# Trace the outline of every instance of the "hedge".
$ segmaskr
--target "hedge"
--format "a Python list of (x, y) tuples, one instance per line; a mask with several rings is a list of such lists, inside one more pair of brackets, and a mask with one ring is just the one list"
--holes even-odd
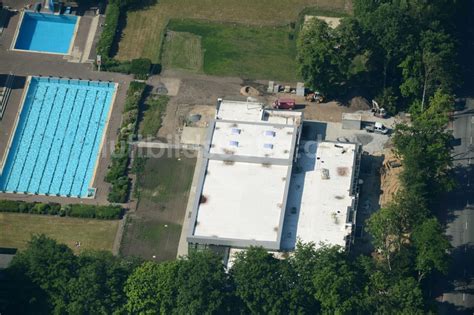
[(110, 57), (118, 26), (121, 10), (118, 4), (114, 3), (109, 3), (106, 10), (105, 26), (104, 27), (101, 35), (96, 47), (97, 55), (101, 55), (105, 67), (106, 67)]
[(67, 211), (69, 216), (74, 217), (90, 218), (105, 219), (109, 220), (122, 218), (123, 213), (123, 209), (119, 206), (109, 205), (111, 206), (101, 206), (78, 204), (73, 204), (68, 206)]
[(111, 185), (108, 196), (109, 202), (125, 203), (129, 197), (130, 187), (130, 180), (128, 177), (129, 156), (130, 150), (127, 141), (136, 138), (137, 123), (138, 121), (139, 105), (146, 87), (146, 84), (142, 82), (132, 81), (127, 91), (123, 116), (123, 120), (118, 137), (118, 141), (112, 158), (111, 164), (105, 177), (105, 181), (110, 183)]
[(114, 205), (105, 206), (73, 204), (62, 206), (57, 203), (45, 203), (33, 202), (31, 203), (22, 201), (6, 200), (0, 200), (0, 212), (27, 213), (33, 214), (52, 215), (67, 216), (71, 217), (103, 219), (110, 220), (122, 218), (124, 211), (122, 207)]
[(125, 14), (124, 9), (125, 11), (128, 5), (125, 1), (109, 1), (105, 14), (106, 16), (103, 30), (96, 46), (96, 51), (97, 55), (101, 55), (101, 66), (102, 70), (107, 71), (118, 72), (128, 74), (134, 74), (135, 79), (147, 79), (149, 73), (151, 68), (151, 60), (146, 58), (140, 58), (129, 61), (119, 61), (113, 58), (112, 53), (112, 48), (116, 39), (120, 20), (121, 14)]

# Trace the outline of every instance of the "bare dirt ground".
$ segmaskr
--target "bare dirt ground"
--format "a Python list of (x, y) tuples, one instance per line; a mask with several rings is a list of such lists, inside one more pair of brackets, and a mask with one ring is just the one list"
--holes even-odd
[(318, 103), (305, 102), (306, 106), (304, 112), (305, 119), (310, 120), (315, 120), (333, 122), (342, 122), (342, 113), (352, 113), (363, 110), (369, 110), (370, 108), (368, 101), (360, 97), (356, 97), (351, 99), (347, 105), (335, 101), (331, 101), (324, 103), (316, 104)]
[(240, 89), (244, 84), (242, 80), (238, 78), (226, 78), (195, 74), (187, 72), (173, 71), (165, 71), (160, 77), (151, 77), (147, 83), (153, 86), (153, 90), (165, 87), (168, 92), (167, 94), (170, 98), (163, 121), (163, 123), (158, 133), (158, 138), (162, 141), (175, 143), (179, 142), (179, 136), (185, 123), (190, 115), (197, 114), (202, 116), (201, 120), (193, 125), (197, 127), (205, 127), (208, 123), (214, 117), (217, 98), (240, 100), (245, 100), (246, 98), (240, 94)]
[(341, 18), (331, 17), (323, 16), (305, 15), (304, 20), (304, 21), (305, 26), (310, 22), (316, 18), (316, 19), (321, 20), (327, 23), (331, 28), (335, 28), (340, 25), (340, 22)]
[(167, 107), (162, 127), (158, 134), (159, 139), (166, 142), (178, 142), (180, 133), (184, 124), (189, 116), (193, 114), (199, 114), (204, 117), (194, 126), (205, 127), (213, 117), (217, 98), (245, 101), (248, 95), (242, 95), (242, 88), (248, 86), (252, 89), (252, 96), (262, 103), (269, 105), (277, 98), (295, 98), (297, 105), (297, 110), (302, 110), (306, 120), (315, 120), (331, 122), (341, 122), (342, 113), (351, 113), (370, 109), (368, 101), (359, 97), (355, 97), (344, 104), (334, 101), (319, 104), (306, 101), (304, 97), (299, 97), (293, 94), (277, 93), (266, 93), (267, 81), (249, 81), (234, 77), (217, 77), (174, 70), (166, 70), (159, 76), (152, 76), (147, 83), (153, 86), (153, 92), (161, 91), (171, 97)]
[(381, 193), (379, 202), (381, 207), (383, 207), (392, 201), (395, 194), (399, 189), (400, 185), (399, 176), (403, 169), (400, 165), (399, 167), (400, 161), (391, 151), (391, 149), (387, 149), (383, 163), (383, 165), (380, 170), (381, 178)]

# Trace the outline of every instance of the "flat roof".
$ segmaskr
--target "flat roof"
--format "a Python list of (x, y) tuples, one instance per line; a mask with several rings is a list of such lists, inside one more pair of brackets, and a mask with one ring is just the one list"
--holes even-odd
[[(264, 110), (261, 103), (222, 101), (218, 106), (216, 119), (210, 124), (207, 145), (203, 154), (201, 169), (197, 182), (196, 195), (187, 238), (188, 242), (232, 246), (241, 248), (256, 245), (275, 250), (279, 250), (283, 224), (295, 149), (297, 144), (302, 113), (283, 111), (279, 111), (277, 122), (268, 120), (272, 115)], [(289, 114), (285, 120), (285, 113)]]
[(234, 101), (222, 100), (218, 106), (216, 117), (216, 119), (229, 120), (246, 121), (250, 121), (257, 122), (262, 120), (264, 104), (256, 102), (248, 102)]
[(296, 131), (294, 126), (286, 125), (258, 124), (243, 122), (216, 121), (210, 149), (210, 154), (220, 154), (246, 156), (274, 158), (279, 159), (291, 159), (293, 154), (291, 151), (293, 135)]
[(284, 199), (284, 194), (287, 177), (288, 167), (279, 165), (265, 165), (254, 163), (233, 162), (214, 160), (209, 161), (202, 191), (202, 197), (197, 216), (194, 234), (196, 236), (212, 237), (232, 239), (246, 239), (260, 241), (277, 242), (278, 234)]
[(313, 142), (303, 142), (299, 145), (304, 147), (306, 153), (302, 154), (294, 167), (296, 171), (292, 174), (290, 189), (288, 197), (286, 216), (282, 239), (282, 248), (293, 248), (297, 238), (306, 242), (313, 242), (317, 247), (322, 243), (346, 246), (346, 237), (352, 233), (352, 217), (350, 212), (354, 205), (355, 197), (352, 192), (358, 147), (355, 143)]

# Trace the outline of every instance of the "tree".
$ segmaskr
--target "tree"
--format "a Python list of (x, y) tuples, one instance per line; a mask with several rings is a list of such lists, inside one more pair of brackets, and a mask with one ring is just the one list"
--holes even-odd
[(281, 261), (275, 258), (264, 249), (260, 247), (251, 247), (248, 250), (238, 253), (231, 271), (231, 275), (236, 287), (236, 295), (240, 298), (247, 309), (244, 313), (263, 314), (263, 313), (282, 314), (287, 314), (290, 310), (291, 298), (292, 294), (290, 289), (296, 279), (288, 277), (290, 270), (286, 264), (286, 261)]
[(451, 91), (456, 85), (455, 81), (457, 76), (457, 66), (455, 62), (456, 58), (455, 46), (451, 36), (441, 31), (436, 31), (428, 30), (422, 33), (421, 39), (423, 71), (424, 75), (423, 86), (422, 101), (421, 105), (423, 111), (425, 100), (433, 95), (434, 91), (439, 88), (446, 91)]
[[(25, 281), (31, 281), (32, 284), (38, 287), (43, 291), (48, 303), (52, 308), (54, 313), (64, 313), (70, 298), (68, 290), (68, 284), (71, 279), (75, 277), (75, 273), (77, 269), (77, 259), (70, 248), (63, 244), (59, 244), (54, 240), (47, 237), (43, 234), (39, 235), (34, 235), (28, 243), (27, 248), (23, 251), (18, 253), (14, 258), (9, 269), (14, 273), (26, 277)], [(34, 300), (35, 296), (30, 298)]]
[(178, 274), (179, 262), (174, 261), (172, 262), (166, 262), (158, 264), (153, 262), (146, 262), (134, 270), (127, 280), (124, 290), (127, 297), (126, 309), (129, 313), (138, 314), (170, 314), (176, 307), (176, 298), (179, 288), (176, 281)]
[(77, 277), (71, 279), (68, 285), (68, 290), (70, 297), (70, 301), (67, 307), (67, 312), (75, 314), (110, 314), (123, 309), (126, 302), (126, 297), (123, 288), (133, 266), (125, 260), (115, 257), (111, 253), (103, 251), (99, 252), (83, 252), (79, 255)]
[(313, 283), (313, 275), (314, 271), (317, 267), (317, 253), (314, 243), (303, 243), (298, 241), (293, 255), (289, 258), (290, 266), (294, 269), (298, 276), (298, 281), (304, 292), (304, 295), (308, 297), (308, 305), (311, 305), (311, 309), (316, 310), (321, 308), (315, 299), (309, 299), (309, 297), (313, 297), (315, 293), (315, 289)]
[(297, 45), (298, 47), (298, 54), (297, 59), (299, 63), (299, 70), (303, 78), (310, 87), (318, 90), (327, 95), (333, 95), (337, 94), (338, 90), (345, 81), (345, 75), (341, 70), (342, 59), (338, 52), (338, 44), (334, 33), (325, 22), (315, 19), (310, 23), (305, 25), (298, 39)]
[(179, 314), (215, 314), (223, 312), (226, 308), (226, 302), (229, 292), (227, 292), (228, 284), (228, 278), (222, 263), (222, 258), (209, 251), (192, 253), (188, 258), (180, 261), (177, 278), (175, 280), (179, 288), (177, 298), (175, 312)]
[(321, 305), (323, 313), (330, 314), (343, 314), (356, 313), (360, 307), (359, 302), (360, 301), (361, 283), (356, 266), (352, 264), (347, 254), (338, 246), (324, 246), (317, 250), (316, 267), (313, 274), (313, 283), (315, 290), (315, 297)]
[(437, 271), (442, 273), (446, 273), (448, 268), (448, 250), (450, 246), (449, 242), (443, 234), (443, 231), (439, 223), (436, 218), (431, 218), (424, 222), (414, 230), (413, 237), (413, 243), (416, 253), (416, 261), (415, 268), (418, 272), (418, 281), (420, 281), (434, 271)]
[(430, 99), (430, 105), (428, 109), (423, 112), (416, 115), (411, 126), (404, 124), (399, 124), (395, 129), (393, 140), (395, 151), (403, 160), (404, 169), (400, 177), (402, 183), (406, 191), (413, 196), (418, 196), (424, 199), (427, 205), (436, 200), (436, 196), (441, 192), (447, 191), (453, 188), (453, 181), (450, 175), (452, 162), (451, 152), (452, 134), (445, 129), (449, 119), (448, 112), (452, 105), (452, 97), (439, 91)]
[(392, 203), (372, 214), (367, 222), (366, 229), (373, 237), (372, 243), (378, 252), (381, 253), (386, 263), (389, 270), (392, 270), (392, 262), (393, 258), (401, 249), (403, 242), (403, 238), (402, 227), (399, 221), (398, 222), (396, 205)]

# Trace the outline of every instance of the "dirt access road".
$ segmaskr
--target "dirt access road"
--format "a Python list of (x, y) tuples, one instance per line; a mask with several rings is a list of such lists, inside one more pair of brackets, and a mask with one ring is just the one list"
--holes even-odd
[(260, 95), (256, 97), (258, 101), (269, 105), (278, 97), (291, 97), (296, 99), (298, 105), (298, 110), (303, 110), (306, 120), (314, 120), (334, 122), (341, 122), (342, 112), (353, 112), (370, 109), (367, 100), (359, 97), (353, 98), (346, 105), (333, 101), (321, 104), (306, 102), (303, 97), (296, 97), (295, 95), (266, 93), (266, 87), (267, 81), (250, 81), (235, 77), (218, 77), (191, 73), (183, 71), (167, 70), (160, 75), (151, 77), (147, 83), (153, 87), (153, 92), (167, 93), (170, 98), (163, 120), (163, 124), (158, 134), (159, 140), (170, 143), (178, 143), (183, 126), (190, 114), (202, 114), (204, 121), (200, 126), (206, 126), (205, 122), (213, 119), (215, 105), (218, 98), (246, 101), (247, 96), (240, 94), (241, 87), (248, 85), (258, 90)]

